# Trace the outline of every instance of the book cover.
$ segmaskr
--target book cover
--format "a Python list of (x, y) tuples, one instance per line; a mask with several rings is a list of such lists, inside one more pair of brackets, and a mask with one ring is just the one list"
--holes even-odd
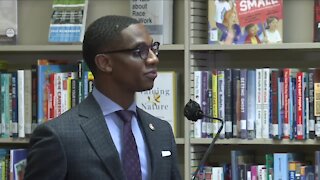
[(159, 42), (162, 44), (172, 44), (173, 18), (173, 0), (144, 0), (140, 1), (136, 0), (130, 0), (130, 11), (131, 17), (135, 18), (140, 22), (144, 24), (149, 31), (154, 40)]
[(10, 152), (10, 179), (15, 180), (23, 180), (24, 176), (27, 159), (27, 149), (11, 149)]
[(177, 76), (176, 72), (170, 71), (166, 72), (158, 72), (158, 76), (155, 80), (153, 88), (150, 90), (136, 93), (136, 102), (138, 107), (154, 116), (166, 121), (170, 124), (173, 130), (175, 137), (177, 137), (178, 130), (177, 127), (177, 111), (176, 107), (177, 103)]
[(85, 29), (87, 12), (88, 4), (88, 0), (53, 0), (52, 10), (53, 10), (50, 23), (48, 41), (55, 43), (81, 43), (83, 40)]
[(283, 9), (282, 11), (283, 4), (283, 0), (271, 0), (273, 1), (265, 0), (256, 1), (238, 0), (216, 0), (212, 1), (209, 1), (208, 18), (208, 44), (249, 44), (272, 43), (281, 43), (283, 35), (282, 32)]
[(0, 44), (15, 44), (17, 43), (18, 25), (18, 9), (17, 0), (0, 0)]

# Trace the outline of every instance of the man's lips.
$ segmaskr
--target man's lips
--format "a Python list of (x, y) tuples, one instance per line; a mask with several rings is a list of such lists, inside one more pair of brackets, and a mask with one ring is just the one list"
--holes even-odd
[(157, 71), (155, 70), (150, 70), (152, 71), (147, 71), (149, 72), (145, 73), (145, 76), (151, 79), (155, 79), (157, 76)]

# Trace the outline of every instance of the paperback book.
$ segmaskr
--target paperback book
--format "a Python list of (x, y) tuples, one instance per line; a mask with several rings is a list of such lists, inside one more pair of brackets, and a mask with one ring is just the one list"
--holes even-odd
[(208, 10), (208, 44), (259, 44), (264, 43), (268, 44), (275, 43), (281, 43), (283, 38), (283, 24), (283, 0), (261, 0), (257, 1), (237, 0), (213, 0), (208, 2), (209, 9)]
[(18, 23), (18, 17), (17, 4), (17, 0), (0, 0), (0, 44), (15, 44), (17, 43)]
[(50, 23), (49, 30), (49, 34), (48, 41), (55, 43), (81, 43), (83, 40), (85, 29), (86, 20), (88, 4), (88, 0), (54, 0), (52, 8), (53, 10)]
[(154, 40), (159, 42), (162, 44), (172, 44), (172, 36), (173, 14), (173, 0), (130, 0), (130, 13), (132, 17), (136, 19), (140, 22), (144, 24), (147, 29), (148, 29)]
[(170, 124), (173, 130), (175, 136), (177, 136), (177, 111), (176, 107), (177, 103), (177, 76), (176, 72), (170, 71), (166, 72), (158, 72), (158, 77), (155, 79), (154, 86), (151, 90), (136, 93), (136, 102), (138, 107), (154, 116), (166, 121)]

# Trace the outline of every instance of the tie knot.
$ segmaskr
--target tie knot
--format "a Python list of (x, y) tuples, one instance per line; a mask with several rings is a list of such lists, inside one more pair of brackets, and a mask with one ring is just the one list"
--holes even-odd
[(131, 112), (133, 111), (125, 110), (118, 110), (120, 111), (116, 111), (116, 114), (125, 122), (130, 122), (132, 118), (133, 113)]

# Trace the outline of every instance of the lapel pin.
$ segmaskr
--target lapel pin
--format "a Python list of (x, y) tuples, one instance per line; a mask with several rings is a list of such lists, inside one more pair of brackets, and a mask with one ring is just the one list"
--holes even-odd
[(155, 130), (154, 125), (153, 127), (153, 123), (152, 125), (150, 122), (149, 127), (153, 132)]

